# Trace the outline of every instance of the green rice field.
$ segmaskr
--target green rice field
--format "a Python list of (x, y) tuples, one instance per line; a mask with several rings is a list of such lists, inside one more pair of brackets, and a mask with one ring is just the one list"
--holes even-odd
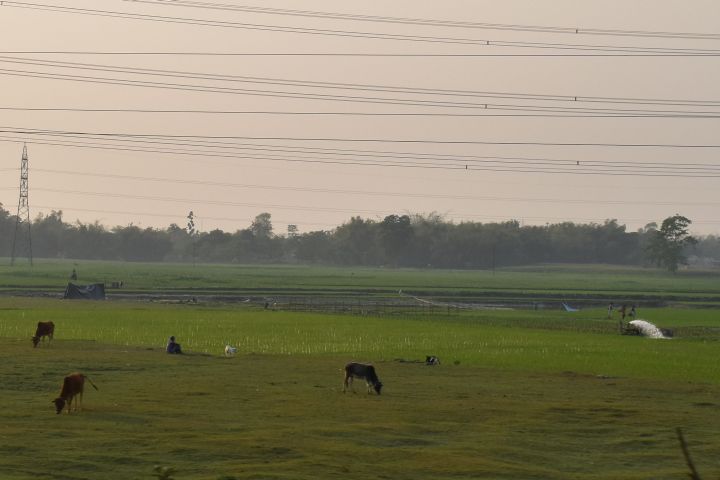
[[(161, 347), (172, 333), (190, 351), (209, 355), (220, 354), (226, 344), (235, 345), (242, 354), (322, 355), (327, 354), (346, 354), (386, 361), (401, 358), (420, 358), (429, 353), (466, 364), (510, 368), (553, 370), (573, 370), (583, 366), (585, 373), (615, 375), (637, 373), (712, 381), (720, 380), (720, 363), (711, 361), (720, 340), (720, 312), (700, 309), (648, 309), (643, 316), (660, 326), (675, 329), (681, 337), (669, 341), (639, 341), (635, 338), (618, 335), (617, 320), (607, 320), (605, 310), (595, 309), (573, 313), (556, 311), (488, 310), (451, 315), (390, 318), (384, 317), (283, 312), (249, 308), (146, 305), (129, 302), (122, 303), (28, 299), (7, 299), (0, 303), (3, 307), (0, 337), (17, 338), (27, 337), (37, 322), (52, 319), (58, 326), (56, 340), (80, 340), (124, 346)], [(672, 370), (656, 361), (662, 356), (672, 356)], [(705, 362), (694, 361), (705, 357)]]
[[(608, 319), (605, 308), (589, 308), (576, 312), (512, 309), (463, 311), (448, 315), (346, 315), (270, 310), (243, 304), (162, 304), (132, 301), (89, 302), (27, 297), (0, 297), (0, 376), (4, 383), (0, 413), (0, 479), (151, 479), (156, 465), (175, 468), (174, 479), (312, 479), (316, 478), (467, 479), (687, 479), (688, 471), (675, 431), (682, 428), (695, 464), (705, 479), (720, 476), (720, 361), (720, 310), (698, 308), (640, 308), (639, 317), (676, 332), (671, 340), (618, 335), (618, 318)], [(87, 388), (82, 412), (56, 416), (52, 404), (64, 375), (75, 370), (90, 375), (100, 391)], [(355, 392), (342, 393), (342, 366), (349, 360), (373, 362), (384, 385), (382, 396), (366, 394), (363, 382), (356, 381)], [(30, 339), (38, 320), (55, 322), (56, 338), (33, 349)], [(178, 357), (163, 353), (168, 335), (175, 335), (186, 353)], [(237, 355), (227, 359), (222, 353), (226, 343), (238, 347)], [(440, 356), (440, 366), (424, 366), (425, 355)]]
[(18, 293), (37, 292), (62, 294), (74, 267), (79, 275), (78, 283), (105, 283), (109, 285), (114, 281), (124, 281), (124, 288), (109, 293), (148, 292), (175, 292), (191, 294), (215, 293), (252, 294), (357, 294), (380, 295), (394, 294), (399, 290), (440, 297), (527, 296), (547, 294), (562, 295), (569, 298), (593, 295), (605, 297), (656, 298), (720, 303), (720, 271), (681, 271), (676, 276), (658, 269), (631, 268), (591, 265), (543, 265), (492, 271), (392, 269), (352, 267), (210, 265), (160, 264), (56, 260), (40, 259), (32, 267), (20, 260), (15, 267), (9, 266), (9, 261), (0, 261), (0, 292)]

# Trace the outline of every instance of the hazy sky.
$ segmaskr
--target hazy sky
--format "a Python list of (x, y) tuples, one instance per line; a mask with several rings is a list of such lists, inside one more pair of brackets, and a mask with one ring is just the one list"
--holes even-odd
[[(720, 113), (720, 56), (567, 56), (585, 51), (526, 48), (529, 42), (657, 48), (720, 50), (720, 1), (707, 1), (413, 0), (348, 2), (312, 1), (207, 0), (202, 3), (484, 23), (580, 28), (580, 34), (450, 27), (178, 7), (171, 2), (107, 0), (79, 1), (38, 0), (33, 4), (152, 15), (163, 22), (23, 8), (24, 2), (5, 2), (0, 11), (0, 202), (14, 213), (17, 203), (22, 140), (27, 139), (30, 162), (30, 214), (62, 209), (66, 221), (165, 227), (174, 222), (185, 226), (187, 212), (194, 211), (201, 230), (246, 228), (258, 212), (271, 212), (277, 233), (283, 233), (288, 223), (297, 224), (301, 232), (330, 228), (356, 215), (380, 219), (391, 213), (440, 213), (448, 219), (489, 222), (516, 219), (525, 224), (619, 220), (633, 230), (679, 212), (693, 220), (694, 233), (719, 233), (720, 148), (684, 148), (365, 142), (334, 142), (326, 139), (363, 139), (494, 142), (720, 145), (720, 118), (578, 118), (535, 116), (549, 107)], [(508, 54), (489, 57), (208, 56), (114, 55), (16, 53), (41, 51), (116, 52), (490, 54)], [(266, 30), (275, 26), (405, 36), (521, 42), (524, 47), (316, 35)], [(706, 102), (701, 105), (557, 102), (533, 98), (486, 98), (456, 91)], [(699, 39), (581, 34), (583, 29), (717, 34), (714, 38)], [(262, 25), (265, 30), (169, 23), (168, 17)], [(361, 88), (331, 88), (327, 85), (289, 85), (288, 80), (366, 85)], [(170, 76), (148, 72), (107, 71), (107, 66), (184, 72)], [(261, 140), (235, 137), (320, 138), (324, 141)], [(170, 135), (164, 139), (109, 136), (105, 134)], [(469, 104), (514, 105), (513, 110), (484, 109)], [(117, 110), (184, 110), (175, 113), (121, 112)], [(300, 115), (256, 113), (213, 113), (206, 112), (304, 112)], [(27, 129), (54, 131), (53, 135), (28, 135)], [(248, 84), (236, 76), (270, 79)], [(57, 137), (57, 131), (78, 133), (72, 137)], [(405, 114), (414, 115), (350, 115), (346, 113)], [(398, 88), (382, 92), (367, 85)], [(47, 109), (114, 110), (98, 112)], [(446, 102), (444, 107), (417, 102)]]

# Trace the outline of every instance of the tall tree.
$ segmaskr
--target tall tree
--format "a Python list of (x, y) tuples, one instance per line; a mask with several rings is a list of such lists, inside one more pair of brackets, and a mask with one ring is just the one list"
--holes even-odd
[(336, 229), (334, 236), (337, 243), (338, 255), (337, 259), (339, 263), (353, 265), (369, 265), (381, 263), (379, 259), (380, 255), (376, 239), (377, 224), (373, 220), (367, 219), (368, 220), (358, 217), (351, 217), (350, 221), (345, 223)]
[(411, 223), (410, 217), (407, 215), (398, 216), (393, 214), (385, 217), (383, 221), (379, 224), (379, 234), (382, 247), (385, 252), (385, 256), (386, 260), (395, 265), (403, 265), (405, 258), (409, 256), (411, 249), (411, 243), (414, 232)]
[(187, 217), (188, 221), (187, 228), (187, 232), (191, 240), (192, 257), (193, 261), (193, 266), (197, 265), (196, 264), (197, 252), (197, 241), (198, 233), (195, 227), (195, 216), (193, 211), (190, 211)]
[(37, 216), (32, 225), (33, 237), (33, 247), (37, 256), (49, 258), (66, 256), (65, 242), (66, 233), (71, 227), (63, 221), (63, 212), (52, 210), (51, 213), (44, 215), (42, 213)]
[(323, 262), (330, 263), (335, 261), (333, 240), (331, 232), (321, 231), (313, 231), (305, 234), (294, 239), (296, 241), (295, 254), (297, 259), (303, 262), (318, 263)]
[(11, 256), (11, 246), (12, 238), (10, 233), (14, 225), (14, 220), (9, 211), (5, 209), (2, 203), (0, 201), (0, 256)]
[(250, 227), (250, 229), (256, 238), (269, 238), (272, 236), (273, 228), (271, 220), (271, 213), (259, 213), (255, 218)]
[(697, 243), (697, 240), (689, 234), (688, 228), (692, 221), (683, 216), (677, 214), (664, 220), (659, 230), (651, 231), (651, 236), (646, 248), (646, 254), (649, 260), (659, 266), (665, 267), (671, 272), (676, 272), (679, 266), (686, 263), (686, 259), (683, 253), (686, 246)]

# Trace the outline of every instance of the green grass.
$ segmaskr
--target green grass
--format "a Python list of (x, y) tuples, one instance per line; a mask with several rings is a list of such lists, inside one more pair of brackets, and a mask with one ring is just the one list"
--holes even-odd
[(6, 262), (0, 262), (0, 290), (34, 289), (62, 294), (72, 268), (78, 268), (79, 283), (125, 281), (127, 291), (176, 291), (201, 293), (214, 291), (251, 293), (260, 292), (358, 293), (395, 293), (400, 289), (434, 295), (457, 296), (497, 294), (523, 295), (548, 293), (574, 295), (597, 294), (614, 296), (652, 295), (670, 299), (688, 296), (718, 300), (720, 296), (720, 271), (684, 271), (674, 276), (662, 270), (591, 265), (567, 265), (535, 266), (487, 271), (320, 267), (296, 266), (189, 265), (53, 260), (41, 259), (31, 268), (21, 261), (13, 268)]
[[(644, 317), (660, 326), (677, 329), (679, 336), (700, 329), (702, 336), (693, 335), (662, 342), (619, 336), (616, 320), (606, 320), (604, 310), (589, 310), (571, 314), (557, 311), (479, 311), (456, 316), (422, 317), (368, 317), (270, 311), (247, 308), (148, 305), (139, 303), (77, 302), (54, 300), (0, 300), (3, 320), (0, 324), (0, 336), (21, 338), (30, 335), (37, 321), (52, 319), (57, 325), (56, 339), (89, 340), (118, 345), (154, 347), (163, 345), (170, 334), (175, 335), (185, 348), (199, 353), (218, 354), (227, 343), (237, 346), (242, 353), (285, 354), (349, 354), (384, 360), (400, 358), (420, 358), (429, 353), (466, 363), (504, 368), (525, 368), (549, 370), (570, 370), (582, 367), (586, 373), (615, 375), (642, 374), (715, 381), (720, 378), (720, 364), (712, 361), (720, 336), (720, 316), (713, 310), (689, 309), (649, 309)], [(670, 370), (656, 360), (667, 356), (677, 368)], [(690, 370), (685, 369), (694, 363), (693, 359), (705, 359)]]
[[(719, 458), (720, 400), (720, 319), (716, 311), (697, 309), (641, 310), (641, 317), (688, 334), (668, 341), (617, 335), (616, 324), (601, 309), (571, 313), (552, 311), (479, 311), (456, 316), (422, 317), (364, 317), (266, 311), (249, 308), (157, 305), (128, 302), (81, 302), (0, 298), (0, 378), (4, 379), (0, 417), (0, 479), (149, 479), (155, 464), (176, 467), (178, 479), (216, 479), (223, 475), (244, 479), (386, 478), (391, 479), (680, 479), (688, 475), (673, 429), (682, 426), (704, 479), (720, 476)], [(73, 370), (90, 375), (101, 390), (87, 389), (83, 413), (56, 416), (49, 401), (57, 395), (62, 377)], [(385, 386), (382, 396), (366, 395), (360, 381), (355, 394), (341, 392), (341, 368), (347, 360), (373, 361)], [(37, 320), (54, 320), (57, 332), (53, 343), (33, 350), (29, 339)], [(166, 356), (162, 348), (169, 334), (175, 334), (189, 355)], [(439, 355), (444, 364), (434, 368), (406, 361), (423, 358), (427, 354)], [(235, 359), (221, 356), (226, 341), (241, 348)]]

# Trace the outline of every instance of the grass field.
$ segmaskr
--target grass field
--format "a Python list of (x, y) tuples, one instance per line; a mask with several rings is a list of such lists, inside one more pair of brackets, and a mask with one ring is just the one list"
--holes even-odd
[(549, 265), (491, 271), (437, 270), (287, 266), (200, 265), (195, 267), (185, 264), (156, 264), (55, 260), (38, 260), (32, 268), (21, 261), (14, 267), (9, 267), (9, 261), (0, 262), (0, 291), (36, 291), (62, 294), (72, 269), (77, 268), (80, 283), (125, 281), (123, 292), (182, 292), (192, 294), (219, 292), (247, 294), (358, 294), (385, 295), (395, 293), (400, 289), (410, 292), (441, 297), (474, 296), (521, 296), (549, 294), (565, 296), (569, 298), (591, 294), (606, 297), (638, 298), (645, 296), (667, 299), (709, 299), (720, 304), (720, 271), (683, 271), (674, 276), (662, 270), (591, 265)]
[[(0, 303), (0, 376), (4, 384), (0, 414), (0, 479), (150, 479), (155, 464), (176, 467), (175, 479), (302, 479), (321, 478), (456, 479), (460, 478), (517, 479), (687, 479), (687, 470), (674, 431), (682, 426), (703, 479), (720, 476), (720, 362), (720, 316), (716, 309), (641, 309), (640, 316), (678, 333), (671, 341), (617, 335), (617, 320), (607, 320), (601, 308), (572, 313), (557, 311), (476, 311), (450, 316), (367, 317), (285, 312), (217, 305), (159, 305), (131, 302), (78, 302), (25, 298), (1, 298)], [(101, 390), (86, 390), (84, 412), (56, 416), (50, 401), (57, 395), (63, 375), (78, 370), (90, 375)], [(348, 360), (373, 361), (385, 386), (382, 396), (366, 395), (359, 381), (355, 393), (343, 394), (341, 368)], [(29, 338), (38, 320), (54, 320), (57, 332), (53, 343), (33, 350)], [(188, 354), (173, 357), (162, 353), (168, 335), (175, 334)], [(444, 363), (434, 368), (412, 361), (437, 354)], [(224, 358), (221, 351), (226, 342), (240, 347), (236, 358)]]

